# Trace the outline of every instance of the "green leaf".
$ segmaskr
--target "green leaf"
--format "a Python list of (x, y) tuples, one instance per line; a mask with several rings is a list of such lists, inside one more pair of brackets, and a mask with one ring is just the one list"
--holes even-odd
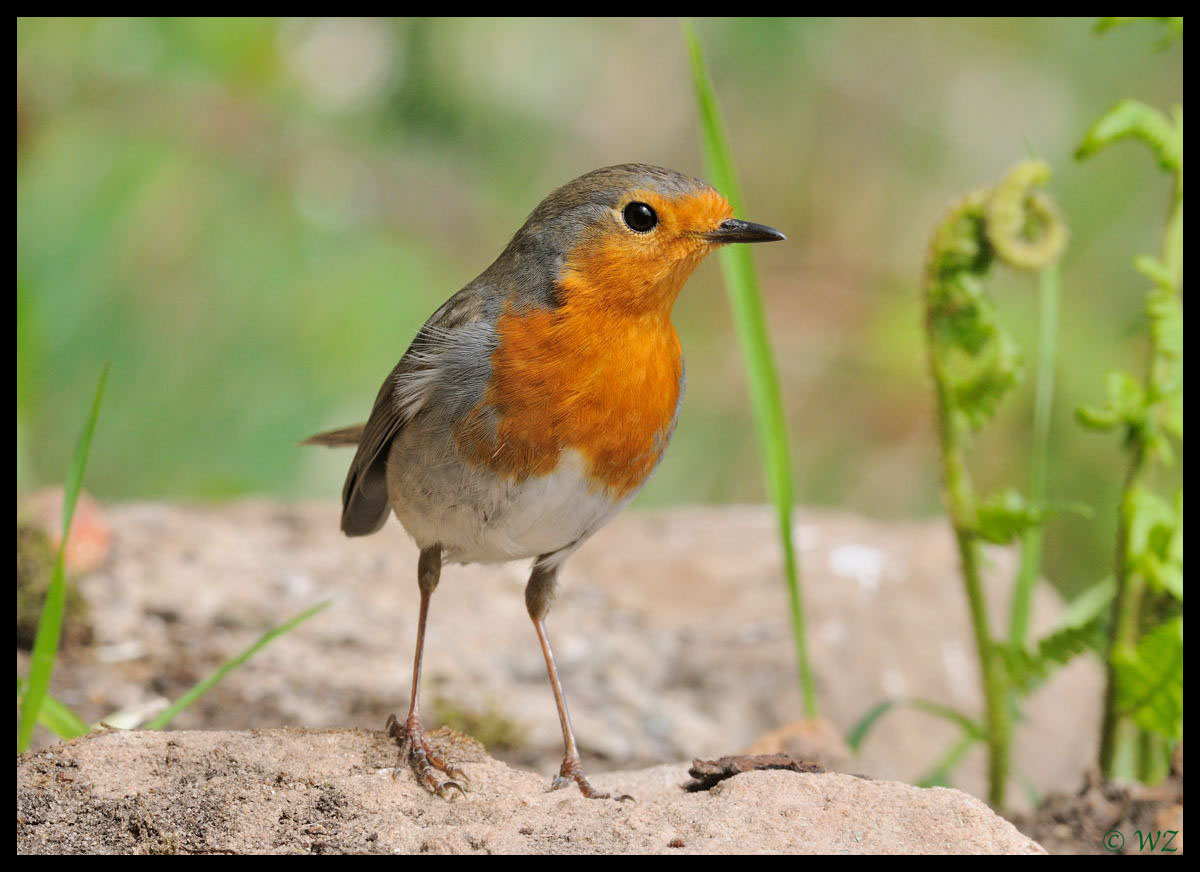
[(1129, 526), (1129, 543), (1127, 551), (1132, 569), (1144, 554), (1151, 551), (1164, 554), (1174, 529), (1176, 517), (1172, 505), (1151, 491), (1140, 487), (1134, 487), (1126, 492), (1123, 507)]
[(1165, 431), (1179, 439), (1183, 440), (1183, 402), (1182, 391), (1171, 394), (1169, 403), (1164, 410), (1162, 425)]
[(1009, 644), (998, 644), (997, 648), (1007, 670), (1010, 686), (1023, 696), (1036, 689), (1056, 671), (1080, 654), (1090, 651), (1100, 653), (1104, 650), (1107, 615), (1098, 614), (1082, 625), (1062, 627), (1039, 640), (1035, 652)]
[(1133, 16), (1111, 17), (1107, 16), (1096, 20), (1096, 30), (1097, 34), (1135, 22), (1157, 22), (1166, 26), (1169, 38), (1173, 36), (1183, 38), (1183, 17), (1161, 17)]
[[(718, 254), (746, 367), (757, 438), (762, 457), (767, 485), (776, 513), (789, 597), (797, 663), (807, 717), (817, 716), (815, 688), (807, 654), (800, 571), (792, 534), (793, 479), (786, 418), (763, 305), (750, 248), (744, 245), (724, 246)], [(743, 201), (727, 136), (698, 39), (689, 20), (683, 20), (683, 27), (692, 65), (693, 85), (697, 100), (705, 161), (712, 185), (727, 197), (737, 214), (743, 214)]]
[(973, 192), (956, 203), (934, 232), (926, 262), (924, 287), (927, 329), (934, 376), (955, 426), (978, 430), (994, 415), (1000, 402), (1023, 377), (1023, 359), (1018, 347), (996, 318), (995, 306), (982, 281), (995, 260), (1025, 271), (1049, 269), (1062, 253), (1068, 233), (1050, 198), (1036, 188), (1049, 182), (1050, 166), (1039, 160), (1027, 160), (1017, 164), (994, 188)]
[(906, 707), (916, 709), (952, 722), (963, 730), (965, 735), (976, 741), (985, 741), (986, 737), (983, 728), (967, 716), (945, 705), (927, 700), (914, 698), (893, 698), (880, 702), (875, 706), (846, 733), (846, 743), (852, 750), (857, 752), (871, 730), (884, 714), (896, 707)]
[(1038, 271), (1049, 267), (1057, 261), (1065, 248), (1068, 236), (1067, 229), (1051, 199), (1037, 189), (1049, 184), (1051, 173), (1049, 165), (1039, 160), (1026, 160), (1016, 166), (993, 190), (985, 205), (986, 229), (989, 241), (999, 257), (1013, 268), (1029, 271)]
[(1010, 643), (997, 645), (998, 652), (1006, 668), (1011, 686), (1022, 695), (1029, 694), (1060, 668), (1082, 653), (1089, 651), (1102, 654), (1106, 644), (1105, 632), (1108, 622), (1111, 605), (1116, 593), (1116, 583), (1112, 577), (1108, 577), (1089, 588), (1069, 603), (1052, 631), (1036, 643), (1034, 650)]
[(1183, 435), (1183, 314), (1181, 297), (1172, 290), (1157, 288), (1147, 296), (1147, 312), (1155, 358), (1151, 369), (1152, 391), (1156, 401), (1163, 444), (1155, 446), (1160, 453), (1169, 457), (1171, 450), (1165, 434), (1169, 434), (1182, 441)]
[(1116, 371), (1109, 374), (1106, 386), (1109, 405), (1121, 419), (1131, 424), (1141, 419), (1144, 414), (1145, 394), (1141, 385), (1131, 374), (1121, 371)]
[(1074, 413), (1078, 423), (1087, 429), (1102, 432), (1106, 432), (1115, 428), (1120, 422), (1119, 418), (1111, 409), (1092, 406), (1079, 406)]
[(1176, 493), (1174, 504), (1176, 521), (1173, 536), (1167, 551), (1167, 559), (1178, 570), (1177, 575), (1173, 575), (1170, 581), (1164, 580), (1163, 584), (1181, 603), (1183, 599), (1183, 586), (1182, 571), (1184, 555), (1183, 491), (1181, 487)]
[(1183, 583), (1183, 573), (1181, 564), (1166, 563), (1157, 566), (1154, 572), (1153, 579), (1156, 585), (1167, 591), (1177, 600), (1182, 603), (1184, 598)]
[(1019, 492), (1010, 488), (985, 500), (978, 505), (975, 530), (984, 539), (995, 544), (1007, 544), (1026, 531), (1043, 524), (1048, 514), (1042, 507), (1030, 506)]
[(1133, 488), (1125, 495), (1124, 508), (1128, 523), (1127, 565), (1131, 571), (1142, 573), (1150, 583), (1158, 589), (1165, 590), (1182, 602), (1183, 596), (1183, 536), (1182, 491), (1178, 491), (1174, 503), (1170, 503), (1145, 488)]
[(1117, 700), (1118, 710), (1130, 717), (1142, 728), (1171, 740), (1181, 739), (1183, 734), (1183, 617), (1177, 617), (1163, 623), (1144, 635), (1134, 650), (1117, 652), (1115, 657)]
[(1149, 278), (1159, 287), (1169, 291), (1173, 291), (1174, 279), (1168, 267), (1158, 259), (1148, 255), (1140, 255), (1135, 257), (1133, 263), (1134, 269)]
[(1134, 17), (1099, 17), (1094, 26), (1095, 33), (1103, 33), (1115, 28), (1132, 22), (1138, 20)]
[(48, 588), (32, 651), (29, 679), (21, 699), (17, 738), (17, 751), (22, 752), (28, 748), (46, 700), (59, 645), (67, 590), (65, 571), (65, 555), (71, 524), (85, 473), (92, 440), (101, 406), (110, 365), (105, 364), (99, 378), (90, 412), (76, 446), (64, 488), (62, 519), (62, 536), (56, 559), (51, 582)]
[(1066, 512), (1070, 512), (1087, 517), (1091, 516), (1091, 507), (1081, 503), (1056, 502), (1040, 505), (1029, 504), (1017, 490), (1010, 488), (998, 494), (994, 494), (979, 503), (976, 509), (974, 532), (989, 542), (1003, 545), (1024, 534), (1043, 525), (1049, 520)]
[(1155, 348), (1160, 353), (1175, 357), (1183, 357), (1183, 315), (1181, 301), (1173, 292), (1160, 292), (1149, 295), (1147, 308), (1151, 323), (1151, 330)]
[(1088, 623), (1097, 617), (1106, 614), (1116, 594), (1116, 581), (1112, 576), (1108, 576), (1085, 590), (1069, 603), (1057, 622), (1055, 630), (1070, 627), (1078, 627)]
[(902, 701), (893, 699), (882, 701), (872, 708), (860, 721), (856, 723), (846, 735), (846, 743), (853, 752), (858, 752), (863, 742), (877, 721), (885, 714)]
[(199, 682), (164, 711), (147, 724), (147, 729), (163, 729), (183, 711), (206, 693), (231, 672), (243, 664), (274, 639), (286, 633), (329, 606), (333, 600), (325, 600), (293, 617), (289, 620), (270, 629), (251, 645), (240, 653), (223, 664), (209, 676)]
[[(70, 708), (53, 697), (47, 694), (43, 702), (39, 716), (38, 722), (61, 739), (69, 739), (84, 735), (90, 732), (91, 728)], [(18, 703), (25, 688), (23, 680), (18, 676), (17, 681), (17, 693)]]
[(1076, 417), (1083, 426), (1097, 430), (1108, 430), (1122, 423), (1139, 432), (1144, 431), (1146, 427), (1146, 395), (1142, 386), (1131, 374), (1121, 371), (1109, 372), (1106, 381), (1107, 405), (1102, 409), (1091, 407), (1082, 407), (1076, 410)]
[(965, 416), (973, 429), (978, 429), (994, 415), (1000, 402), (1020, 381), (1023, 374), (1021, 353), (1011, 338), (997, 327), (993, 327), (992, 339), (969, 365), (954, 366), (953, 357), (946, 370), (954, 392), (954, 403), (957, 411)]
[(1175, 121), (1158, 109), (1135, 100), (1126, 99), (1117, 104), (1094, 123), (1075, 152), (1076, 160), (1083, 160), (1114, 143), (1127, 138), (1136, 138), (1150, 146), (1164, 170), (1182, 172), (1183, 141), (1182, 124), (1177, 127)]
[(1160, 47), (1167, 48), (1175, 38), (1183, 39), (1183, 17), (1102, 17), (1097, 20), (1094, 29), (1096, 33), (1103, 33), (1111, 29), (1139, 21), (1158, 22), (1165, 26), (1167, 33), (1159, 43)]

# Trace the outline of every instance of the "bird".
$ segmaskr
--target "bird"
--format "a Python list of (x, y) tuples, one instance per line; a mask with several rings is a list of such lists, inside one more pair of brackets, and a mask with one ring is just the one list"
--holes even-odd
[(636, 496), (660, 461), (677, 422), (686, 384), (682, 347), (671, 320), (672, 306), (686, 281), (707, 253), (727, 244), (785, 240), (780, 230), (735, 218), (729, 201), (703, 180), (661, 167), (632, 163), (595, 169), (552, 191), (538, 204), (495, 261), (432, 314), (384, 382), (365, 423), (316, 434), (306, 444), (357, 447), (343, 486), (341, 530), (350, 537), (374, 534), (393, 513), (419, 548), (417, 574), (420, 602), (408, 714), (403, 724), (393, 715), (385, 728), (400, 745), (399, 773), (406, 764), (425, 789), (447, 800), (470, 790), (470, 779), (455, 763), (439, 756), (426, 738), (419, 693), (427, 616), (444, 563), (496, 563), (533, 559), (524, 598), (545, 662), (563, 735), (564, 758), (550, 790), (576, 785), (586, 798), (611, 798), (591, 785), (583, 768), (545, 624), (564, 561)]

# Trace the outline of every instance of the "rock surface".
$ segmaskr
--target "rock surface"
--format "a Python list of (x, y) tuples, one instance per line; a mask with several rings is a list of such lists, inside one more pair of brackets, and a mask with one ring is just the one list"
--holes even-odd
[[(347, 540), (337, 532), (337, 506), (243, 503), (207, 509), (146, 504), (112, 507), (113, 550), (105, 567), (79, 584), (89, 600), (97, 646), (70, 659), (56, 676), (55, 693), (89, 718), (108, 720), (115, 709), (147, 710), (164, 696), (173, 698), (261, 632), (321, 598), (334, 597), (333, 607), (264, 651), (178, 720), (178, 727), (377, 726), (405, 700), (415, 625), (415, 551), (396, 525), (368, 539)], [(771, 513), (760, 506), (625, 515), (597, 535), (566, 566), (563, 589), (549, 622), (581, 744), (591, 759), (633, 766), (743, 750), (762, 732), (801, 716)], [(970, 712), (978, 710), (975, 666), (950, 538), (941, 522), (884, 524), (844, 515), (808, 513), (796, 530), (805, 566), (812, 654), (824, 713), (842, 731), (887, 696), (924, 696)], [(509, 760), (549, 772), (560, 755), (558, 725), (522, 597), (527, 566), (511, 564), (500, 567), (448, 567), (434, 599), (425, 667), (427, 709), (443, 720), (461, 720)], [(1077, 736), (1092, 736), (1100, 681), (1095, 665), (1082, 659), (1045, 686), (1026, 708), (1028, 726), (1019, 733), (1016, 760), (1043, 791), (1075, 783), (1092, 751)], [(918, 712), (896, 710), (876, 730), (851, 771), (910, 780), (920, 777), (956, 737), (955, 729)], [(1011, 554), (995, 550), (989, 588), (999, 605), (1011, 574)], [(1051, 592), (1040, 590), (1034, 625), (1045, 628), (1060, 608)], [(961, 787), (980, 792), (977, 759), (956, 773)]]
[[(338, 505), (247, 502), (208, 507), (132, 504), (105, 508), (113, 543), (104, 566), (77, 583), (87, 600), (95, 645), (68, 650), (55, 674), (53, 693), (88, 720), (133, 727), (274, 625), (327, 597), (333, 606), (266, 648), (175, 721), (179, 729), (239, 729), (287, 726), (379, 728), (406, 704), (416, 621), (415, 549), (395, 522), (374, 536), (348, 541), (338, 530)], [(588, 769), (627, 768), (743, 752), (761, 735), (802, 718), (774, 518), (767, 507), (724, 507), (623, 514), (579, 550), (565, 565), (562, 590), (547, 622)], [(844, 733), (879, 701), (896, 696), (925, 697), (974, 715), (981, 709), (973, 645), (951, 537), (944, 522), (877, 522), (842, 513), (804, 511), (795, 531), (803, 565), (811, 657), (827, 732)], [(504, 566), (447, 566), (433, 601), (425, 660), (425, 710), (432, 726), (445, 721), (481, 739), (496, 756), (547, 776), (559, 766), (561, 736), (541, 657), (522, 601), (528, 566), (515, 562)], [(1073, 790), (1093, 756), (1102, 680), (1097, 663), (1080, 657), (1025, 703), (1014, 762), (1040, 791)], [(880, 721), (856, 758), (821, 756), (822, 732), (786, 730), (755, 750), (816, 756), (833, 769), (913, 782), (924, 776), (959, 737), (958, 728), (921, 712), (895, 709)], [(991, 550), (987, 582), (999, 633), (1015, 561), (1009, 551)], [(982, 753), (977, 748), (952, 775), (952, 785), (982, 795)], [(1063, 607), (1044, 586), (1035, 601), (1034, 633), (1047, 629)], [(1019, 809), (1025, 794), (1013, 788), (1010, 801)]]
[(636, 803), (584, 799), (575, 789), (547, 793), (545, 778), (515, 770), (487, 756), (479, 745), (458, 735), (442, 737), (475, 784), (464, 798), (446, 802), (423, 791), (407, 771), (391, 777), (397, 749), (380, 731), (276, 729), (248, 732), (106, 732), (19, 757), (17, 779), (17, 853), (720, 853), (1044, 853), (1040, 847), (973, 797), (952, 789), (926, 789), (835, 774), (758, 771), (735, 775), (705, 792), (687, 793), (680, 788), (687, 779), (685, 764), (594, 776), (597, 787), (634, 794)]

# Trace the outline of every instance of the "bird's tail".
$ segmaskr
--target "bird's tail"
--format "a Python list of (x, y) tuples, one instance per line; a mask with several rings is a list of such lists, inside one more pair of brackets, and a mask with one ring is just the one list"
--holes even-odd
[(304, 440), (299, 444), (310, 445), (320, 445), (331, 447), (355, 446), (360, 442), (365, 427), (365, 423), (358, 424), (319, 433)]

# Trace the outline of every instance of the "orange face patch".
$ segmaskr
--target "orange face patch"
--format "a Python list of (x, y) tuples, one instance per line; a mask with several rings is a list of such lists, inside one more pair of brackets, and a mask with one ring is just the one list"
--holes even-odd
[[(563, 300), (591, 309), (620, 309), (640, 313), (657, 312), (667, 317), (681, 288), (701, 260), (712, 248), (712, 244), (700, 235), (714, 230), (732, 215), (732, 208), (722, 196), (711, 188), (671, 198), (648, 190), (632, 191), (616, 205), (613, 224), (599, 227), (594, 233), (582, 239), (568, 258), (559, 283), (559, 290)], [(637, 233), (625, 226), (619, 214), (629, 202), (645, 202), (655, 210), (659, 222), (649, 233)]]

